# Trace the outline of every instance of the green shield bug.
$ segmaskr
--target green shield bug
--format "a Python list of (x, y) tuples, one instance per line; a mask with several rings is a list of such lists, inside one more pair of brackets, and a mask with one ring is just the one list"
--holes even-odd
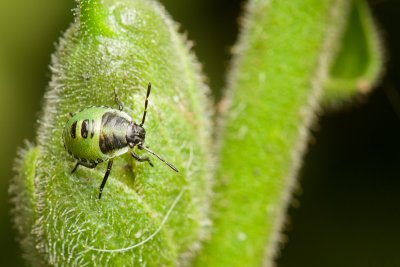
[(114, 90), (115, 99), (118, 109), (104, 106), (97, 106), (89, 107), (75, 114), (70, 113), (71, 116), (65, 125), (63, 133), (63, 140), (65, 149), (77, 160), (77, 162), (71, 173), (74, 173), (80, 165), (89, 168), (94, 168), (101, 162), (108, 161), (107, 169), (99, 189), (99, 200), (112, 168), (113, 158), (129, 152), (133, 158), (140, 162), (147, 162), (153, 166), (148, 156), (139, 156), (133, 150), (134, 146), (140, 150), (144, 150), (158, 158), (175, 171), (178, 172), (177, 168), (144, 145), (146, 132), (143, 126), (145, 122), (147, 112), (148, 100), (151, 90), (151, 82), (148, 86), (145, 101), (145, 105), (141, 123), (137, 125), (128, 114), (123, 111), (123, 105), (119, 99), (116, 91)]

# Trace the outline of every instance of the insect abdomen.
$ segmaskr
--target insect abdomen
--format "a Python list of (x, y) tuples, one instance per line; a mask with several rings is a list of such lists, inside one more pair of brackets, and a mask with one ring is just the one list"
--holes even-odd
[(90, 107), (76, 114), (69, 119), (64, 128), (63, 137), (65, 148), (73, 157), (80, 161), (86, 162), (97, 163), (103, 162), (109, 158), (109, 156), (102, 153), (99, 147), (99, 140), (102, 120), (102, 115), (109, 110), (113, 110), (111, 108), (101, 107)]
[[(80, 121), (76, 120), (72, 122), (71, 126), (70, 124), (69, 134), (72, 139), (82, 138), (85, 139), (89, 139), (87, 138), (93, 139), (97, 126), (96, 123), (97, 123), (95, 119), (86, 119), (82, 121)], [(81, 126), (79, 128), (78, 124), (79, 125)]]
[(124, 112), (114, 109), (106, 107), (91, 107), (82, 111), (71, 117), (65, 126), (63, 135), (64, 143), (66, 150), (78, 160), (98, 163), (122, 154), (128, 151), (126, 139), (126, 133), (127, 127), (131, 121), (130, 116)]

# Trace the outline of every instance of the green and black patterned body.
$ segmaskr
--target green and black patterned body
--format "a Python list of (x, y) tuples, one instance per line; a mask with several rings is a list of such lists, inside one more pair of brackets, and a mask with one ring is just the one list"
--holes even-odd
[(176, 172), (178, 171), (174, 166), (152, 151), (148, 147), (144, 146), (145, 137), (146, 133), (143, 127), (145, 120), (147, 111), (148, 99), (151, 89), (151, 84), (149, 83), (146, 96), (144, 113), (140, 124), (136, 124), (128, 114), (123, 111), (123, 106), (119, 99), (115, 90), (115, 100), (119, 108), (118, 110), (110, 107), (98, 106), (90, 107), (83, 110), (74, 115), (71, 114), (71, 118), (66, 123), (63, 133), (63, 140), (65, 149), (78, 161), (71, 173), (74, 173), (80, 165), (90, 168), (94, 168), (101, 162), (108, 161), (107, 169), (100, 187), (99, 199), (101, 197), (102, 191), (106, 183), (112, 167), (113, 162), (113, 158), (128, 152), (137, 160), (141, 162), (147, 161), (152, 167), (153, 165), (147, 156), (139, 156), (132, 149), (136, 147), (141, 150), (145, 150), (165, 163)]
[(128, 152), (127, 131), (128, 127), (132, 122), (132, 118), (126, 113), (122, 111), (108, 107), (89, 107), (71, 117), (66, 123), (63, 134), (63, 138), (65, 149), (76, 159), (81, 162), (96, 164), (100, 163), (125, 153)]

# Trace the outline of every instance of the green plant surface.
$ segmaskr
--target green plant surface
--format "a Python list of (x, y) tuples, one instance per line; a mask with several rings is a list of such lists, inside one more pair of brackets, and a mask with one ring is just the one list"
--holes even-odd
[(329, 69), (329, 77), (324, 85), (325, 91), (322, 101), (323, 105), (332, 108), (340, 106), (344, 102), (348, 102), (358, 95), (364, 95), (371, 91), (379, 80), (383, 67), (383, 59), (382, 46), (367, 3), (361, 0), (353, 0), (351, 8), (346, 23), (344, 32), (339, 43), (337, 54)]
[[(221, 111), (215, 133), (216, 141), (212, 144), (211, 106), (207, 100), (208, 88), (204, 84), (198, 63), (190, 51), (189, 43), (177, 33), (177, 27), (159, 4), (152, 0), (81, 0), (74, 11), (75, 21), (60, 40), (51, 65), (52, 77), (39, 120), (36, 143), (22, 149), (16, 162), (17, 175), (11, 186), (14, 219), (26, 261), (33, 266), (272, 266), (280, 245), (286, 240), (281, 234), (286, 219), (285, 215), (307, 145), (310, 128), (323, 107), (336, 107), (357, 95), (369, 91), (377, 81), (382, 68), (382, 54), (377, 34), (366, 3), (360, 0), (297, 0), (289, 1), (251, 0), (247, 3), (240, 35), (229, 74), (226, 95), (218, 107)], [(159, 160), (153, 158), (154, 168), (127, 155), (116, 158), (101, 200), (96, 197), (107, 165), (102, 163), (95, 169), (80, 168), (71, 175), (75, 163), (64, 149), (62, 141), (63, 128), (70, 115), (90, 106), (116, 106), (113, 92), (116, 88), (126, 111), (137, 123), (142, 118), (147, 82), (153, 85), (146, 121), (146, 145), (177, 167), (180, 173), (174, 172)]]
[[(328, 91), (333, 93), (324, 95), (324, 89), (331, 73), (340, 76), (331, 65), (338, 54), (337, 64), (343, 61), (347, 39), (346, 23), (348, 17), (347, 29), (351, 29), (356, 23), (351, 1), (321, 1), (317, 0), (275, 1), (254, 0), (248, 2), (240, 38), (235, 48), (235, 58), (229, 74), (227, 95), (220, 105), (222, 110), (219, 160), (216, 175), (215, 195), (212, 208), (213, 230), (196, 262), (196, 266), (272, 266), (279, 247), (285, 240), (280, 233), (285, 223), (285, 216), (302, 158), (307, 145), (309, 129), (320, 111), (319, 105), (323, 95), (330, 101), (343, 101), (334, 92), (343, 88), (331, 87)], [(346, 78), (353, 81), (359, 78), (359, 72), (347, 77), (354, 69), (350, 66), (350, 70), (346, 71)], [(348, 87), (348, 95), (355, 94), (357, 87)], [(369, 12), (360, 12), (358, 16), (369, 16)], [(348, 50), (358, 50), (357, 43)], [(365, 8), (361, 2), (355, 6)], [(366, 63), (357, 62), (358, 66)], [(364, 31), (371, 30), (365, 26)], [(361, 40), (361, 46), (366, 46)], [(374, 67), (380, 68), (380, 63)]]
[[(15, 168), (18, 174), (14, 179), (14, 183), (11, 185), (9, 190), (13, 197), (12, 201), (18, 203), (13, 210), (15, 223), (17, 230), (21, 236), (20, 240), (23, 247), (35, 247), (35, 242), (34, 237), (31, 233), (35, 220), (38, 218), (36, 210), (37, 202), (34, 182), (36, 170), (40, 153), (39, 148), (35, 147), (28, 143), (26, 149), (20, 149)], [(36, 250), (29, 250), (24, 254), (24, 258), (29, 262), (36, 266), (43, 265), (43, 263), (38, 256)]]
[[(17, 160), (17, 175), (11, 187), (13, 198), (15, 220), (26, 260), (33, 266), (174, 266), (189, 261), (205, 233), (208, 222), (208, 198), (210, 190), (209, 141), (211, 126), (209, 122), (210, 111), (206, 96), (208, 89), (203, 83), (197, 62), (184, 38), (177, 34), (175, 25), (160, 5), (153, 1), (81, 0), (75, 12), (76, 20), (60, 40), (57, 50), (52, 59), (52, 77), (48, 91), (45, 96), (44, 109), (39, 119), (36, 146), (29, 146)], [(126, 111), (138, 123), (143, 113), (145, 96), (148, 82), (153, 84), (146, 121), (146, 145), (179, 168), (178, 174), (153, 157), (154, 169), (146, 163), (139, 163), (128, 155), (116, 158), (101, 200), (97, 199), (99, 187), (106, 169), (106, 164), (101, 164), (94, 170), (81, 167), (72, 175), (71, 171), (75, 164), (63, 147), (62, 132), (71, 112), (75, 113), (87, 107), (96, 105), (116, 107), (113, 90), (117, 89)]]

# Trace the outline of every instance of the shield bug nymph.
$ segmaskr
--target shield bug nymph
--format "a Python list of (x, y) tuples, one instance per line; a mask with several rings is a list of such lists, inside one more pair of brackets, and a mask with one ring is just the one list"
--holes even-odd
[(123, 105), (119, 99), (116, 90), (114, 90), (115, 99), (118, 109), (104, 106), (95, 106), (87, 108), (75, 114), (70, 113), (71, 116), (64, 127), (63, 136), (64, 148), (78, 161), (72, 171), (73, 174), (80, 165), (89, 168), (94, 168), (100, 163), (108, 160), (107, 170), (100, 186), (99, 199), (101, 198), (102, 192), (112, 168), (113, 158), (129, 152), (133, 158), (140, 162), (148, 162), (152, 167), (153, 165), (148, 156), (139, 156), (132, 150), (136, 147), (140, 150), (144, 150), (158, 158), (175, 171), (178, 172), (177, 168), (144, 145), (146, 132), (143, 126), (146, 118), (148, 104), (148, 100), (151, 90), (151, 82), (148, 86), (145, 101), (145, 105), (141, 123), (139, 124), (133, 121), (130, 115), (123, 111)]

